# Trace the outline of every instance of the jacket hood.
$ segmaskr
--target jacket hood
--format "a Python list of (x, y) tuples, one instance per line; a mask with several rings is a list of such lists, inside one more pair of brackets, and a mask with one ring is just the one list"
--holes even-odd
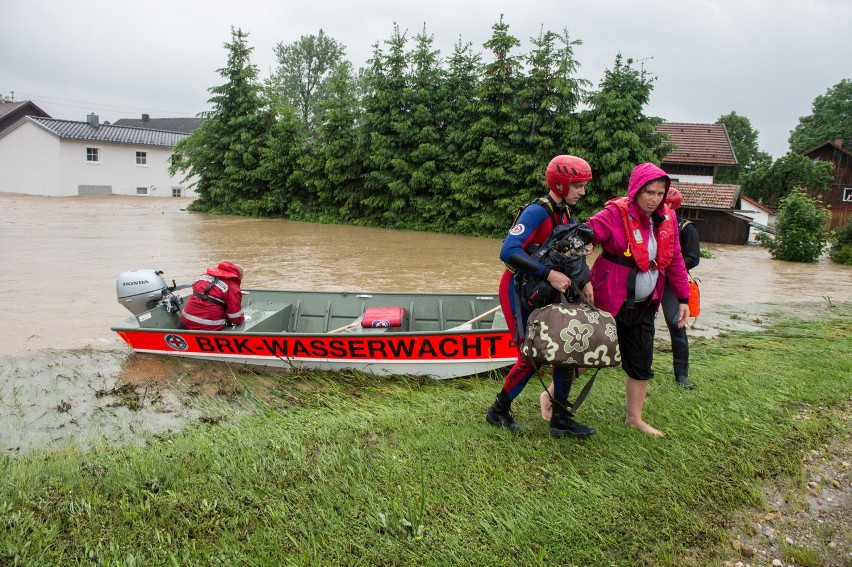
[(242, 270), (239, 265), (228, 261), (221, 261), (216, 268), (207, 268), (206, 274), (214, 277), (241, 280), (242, 275)]
[[(664, 177), (667, 195), (671, 181), (666, 172), (659, 167), (652, 163), (648, 162), (635, 166), (631, 174), (628, 187), (628, 199), (631, 204), (635, 202), (636, 195), (647, 183)], [(661, 201), (661, 207), (666, 201), (666, 195)]]

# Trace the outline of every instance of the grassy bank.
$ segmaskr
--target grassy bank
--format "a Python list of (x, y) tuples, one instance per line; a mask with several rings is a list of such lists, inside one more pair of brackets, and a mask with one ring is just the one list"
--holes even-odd
[(797, 479), (803, 454), (848, 427), (834, 412), (852, 397), (852, 305), (820, 306), (818, 317), (806, 320), (779, 319), (763, 332), (692, 341), (691, 377), (700, 387), (690, 393), (674, 386), (668, 353), (659, 351), (645, 412), (646, 420), (668, 434), (659, 440), (624, 427), (623, 375), (617, 370), (604, 370), (578, 417), (599, 431), (586, 442), (551, 438), (537, 408), (540, 385), (534, 378), (514, 406), (526, 433), (518, 437), (485, 424), (484, 413), (503, 380), (498, 376), (437, 382), (350, 374), (285, 375), (234, 371), (234, 392), (226, 399), (198, 398), (206, 416), (183, 433), (154, 437), (146, 446), (100, 447), (84, 452), (68, 449), (30, 453), (0, 461), (0, 564), (253, 565), (413, 565), (704, 565), (719, 559), (731, 519), (741, 508), (759, 503), (761, 482), (778, 477)]

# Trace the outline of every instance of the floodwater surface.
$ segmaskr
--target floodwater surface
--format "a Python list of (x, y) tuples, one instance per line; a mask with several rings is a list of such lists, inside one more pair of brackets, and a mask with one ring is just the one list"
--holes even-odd
[[(5, 330), (0, 355), (21, 355), (45, 349), (120, 348), (124, 345), (109, 328), (130, 315), (116, 300), (115, 281), (119, 272), (144, 268), (163, 270), (167, 282), (188, 283), (223, 258), (242, 264), (245, 270), (243, 288), (370, 291), (402, 291), (495, 293), (503, 267), (498, 257), (501, 240), (437, 234), (193, 213), (185, 211), (190, 199), (110, 196), (61, 198), (0, 194), (0, 265), (2, 269), (0, 292)], [(712, 311), (714, 306), (789, 301), (852, 301), (852, 268), (831, 263), (826, 257), (814, 265), (774, 261), (762, 247), (704, 244), (714, 257), (703, 259), (692, 275), (701, 281), (702, 313)]]
[[(0, 450), (17, 455), (29, 449), (71, 442), (86, 445), (103, 442), (122, 443), (143, 440), (149, 434), (176, 430), (202, 413), (197, 399), (189, 402), (174, 394), (173, 374), (177, 369), (155, 357), (134, 354), (109, 328), (131, 315), (116, 299), (115, 280), (122, 271), (146, 268), (163, 270), (167, 281), (185, 285), (223, 258), (239, 263), (245, 268), (243, 288), (369, 291), (469, 292), (495, 295), (503, 267), (498, 258), (501, 240), (448, 235), (191, 213), (186, 211), (189, 199), (105, 196), (58, 198), (0, 194), (0, 302), (3, 306), (4, 333), (0, 345)], [(852, 267), (834, 265), (824, 258), (816, 264), (778, 262), (760, 247), (703, 244), (713, 257), (703, 259), (692, 275), (701, 280), (702, 315), (690, 325), (690, 335), (711, 336), (722, 328), (751, 330), (773, 312), (769, 304), (852, 302)], [(209, 368), (186, 363), (177, 370), (193, 392), (228, 391), (227, 377), (216, 377), (221, 367)]]

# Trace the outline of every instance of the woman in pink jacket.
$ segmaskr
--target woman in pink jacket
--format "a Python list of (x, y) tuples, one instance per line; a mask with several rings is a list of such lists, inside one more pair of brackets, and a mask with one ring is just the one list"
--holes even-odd
[(653, 376), (652, 366), (656, 314), (668, 279), (680, 305), (679, 328), (685, 326), (688, 315), (689, 289), (686, 270), (680, 248), (675, 216), (665, 203), (671, 180), (664, 171), (652, 163), (644, 163), (635, 167), (631, 173), (627, 196), (610, 200), (602, 210), (586, 222), (595, 232), (595, 242), (602, 245), (602, 252), (592, 267), (591, 278), (594, 289), (594, 304), (615, 316), (623, 368), (627, 374), (626, 391), (626, 424), (660, 438), (663, 433), (643, 421), (642, 413), (648, 382)]

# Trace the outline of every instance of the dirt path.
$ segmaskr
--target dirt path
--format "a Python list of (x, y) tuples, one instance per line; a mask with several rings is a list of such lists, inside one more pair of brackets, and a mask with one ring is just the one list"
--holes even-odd
[[(852, 403), (837, 410), (838, 417), (844, 424), (841, 435), (819, 449), (810, 451), (803, 459), (803, 479), (800, 483), (778, 481), (763, 488), (763, 508), (746, 510), (737, 520), (730, 533), (730, 547), (724, 567), (767, 566), (847, 567), (852, 565), (852, 427)], [(796, 415), (797, 419), (807, 420), (812, 417), (809, 410)]]

